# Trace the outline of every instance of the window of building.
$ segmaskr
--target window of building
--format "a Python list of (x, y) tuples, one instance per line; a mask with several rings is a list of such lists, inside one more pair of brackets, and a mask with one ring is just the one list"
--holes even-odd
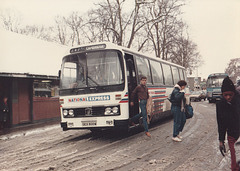
[(57, 81), (49, 80), (34, 80), (33, 85), (33, 96), (36, 97), (49, 97), (58, 96), (59, 94), (59, 87)]

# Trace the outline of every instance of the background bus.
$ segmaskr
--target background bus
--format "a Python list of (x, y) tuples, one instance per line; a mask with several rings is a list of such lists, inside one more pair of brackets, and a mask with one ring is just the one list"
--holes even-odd
[[(114, 128), (129, 129), (129, 119), (140, 112), (138, 100), (135, 101), (134, 107), (130, 107), (130, 99), (131, 93), (139, 83), (142, 75), (146, 76), (150, 95), (153, 101), (153, 111), (150, 117), (150, 121), (153, 122), (170, 114), (170, 103), (167, 99), (172, 91), (174, 85), (180, 80), (186, 80), (185, 69), (181, 66), (165, 61), (159, 59), (159, 58), (147, 56), (129, 49), (109, 43), (97, 43), (70, 49), (70, 53), (63, 57), (60, 79), (60, 93), (61, 115), (61, 126), (63, 130), (76, 129), (89, 129), (93, 131), (97, 129), (110, 128)], [(187, 87), (187, 95), (189, 91)]]
[(216, 102), (218, 99), (219, 101), (222, 93), (221, 90), (222, 83), (224, 78), (228, 76), (226, 73), (213, 73), (215, 74), (211, 74), (208, 76), (207, 83), (207, 98), (209, 101), (209, 103)]

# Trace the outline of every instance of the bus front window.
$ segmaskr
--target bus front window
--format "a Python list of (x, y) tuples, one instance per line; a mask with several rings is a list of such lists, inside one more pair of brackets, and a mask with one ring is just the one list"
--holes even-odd
[(207, 82), (208, 86), (209, 87), (221, 87), (223, 79), (225, 78), (223, 77), (212, 77), (208, 79), (208, 84)]
[(119, 58), (116, 52), (106, 51), (108, 52), (102, 53), (97, 52), (93, 53), (88, 53), (87, 56), (87, 62), (88, 78), (88, 82), (89, 86), (105, 86), (117, 84), (121, 84), (123, 80), (122, 72), (119, 60)]
[(61, 88), (63, 89), (67, 89), (81, 87), (86, 87), (86, 67), (84, 61), (85, 60), (79, 60), (79, 56), (73, 55), (74, 56), (69, 56), (64, 59), (62, 70), (61, 84)]
[(123, 84), (124, 80), (123, 73), (123, 65), (120, 59), (120, 54), (115, 51), (100, 51), (96, 52), (92, 52), (77, 54), (66, 56), (63, 60), (62, 70), (61, 83), (61, 89), (83, 88), (92, 87), (110, 86)]

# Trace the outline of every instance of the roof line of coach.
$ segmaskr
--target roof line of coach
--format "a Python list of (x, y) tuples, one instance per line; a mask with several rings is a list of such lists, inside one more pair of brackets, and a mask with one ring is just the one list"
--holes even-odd
[(217, 76), (228, 76), (228, 74), (226, 73), (212, 73), (211, 75), (210, 73), (208, 77)]
[(168, 61), (158, 58), (152, 55), (145, 54), (132, 49), (127, 48), (119, 45), (117, 45), (113, 43), (104, 41), (105, 42), (101, 42), (85, 44), (78, 46), (77, 46), (70, 48), (70, 52), (70, 53), (74, 53), (75, 52), (71, 52), (71, 50), (77, 49), (76, 50), (76, 52), (78, 48), (82, 48), (86, 47), (102, 45), (106, 45), (105, 49), (112, 49), (116, 48), (121, 49), (125, 52), (132, 53), (137, 55), (146, 57), (147, 58), (159, 61), (163, 63), (164, 63), (178, 67), (183, 68), (184, 68), (184, 67), (177, 64), (172, 63)]

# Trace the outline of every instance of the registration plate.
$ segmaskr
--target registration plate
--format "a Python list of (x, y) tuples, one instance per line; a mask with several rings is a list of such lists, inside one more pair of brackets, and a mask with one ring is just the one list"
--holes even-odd
[(82, 121), (82, 126), (96, 126), (97, 124), (97, 122), (95, 121)]
[(69, 122), (68, 123), (68, 127), (73, 127), (75, 125), (73, 123)]

